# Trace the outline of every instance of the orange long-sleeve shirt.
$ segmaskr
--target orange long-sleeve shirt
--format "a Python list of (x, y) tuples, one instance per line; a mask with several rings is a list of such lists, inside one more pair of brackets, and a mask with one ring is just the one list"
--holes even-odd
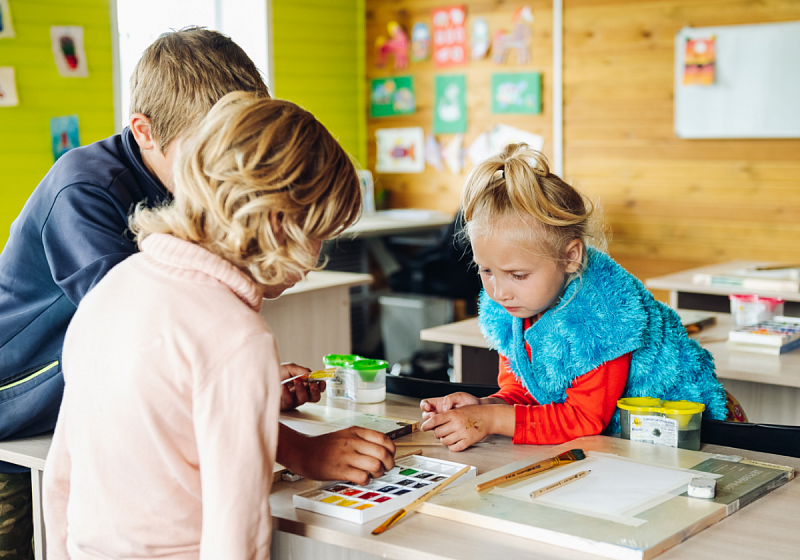
[[(616, 405), (624, 390), (629, 372), (631, 357), (629, 353), (608, 362), (577, 378), (566, 392), (568, 397), (564, 403), (539, 404), (514, 374), (507, 359), (501, 355), (498, 379), (500, 390), (492, 396), (501, 398), (515, 407), (515, 427), (513, 443), (522, 444), (560, 444), (583, 436), (599, 434), (609, 423), (616, 409)], [(531, 324), (527, 318), (522, 325), (526, 330)], [(526, 342), (526, 349), (530, 359), (530, 348)]]

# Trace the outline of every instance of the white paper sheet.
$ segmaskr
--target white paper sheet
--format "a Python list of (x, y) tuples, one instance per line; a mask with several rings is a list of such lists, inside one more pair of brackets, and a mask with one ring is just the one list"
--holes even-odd
[[(698, 476), (699, 472), (649, 465), (601, 454), (590, 454), (586, 459), (522, 481), (512, 486), (496, 487), (492, 492), (513, 498), (612, 520), (628, 524), (638, 524), (644, 521), (631, 520), (633, 515), (684, 492), (690, 480)], [(533, 491), (585, 470), (591, 471), (586, 477), (534, 499), (529, 496)]]

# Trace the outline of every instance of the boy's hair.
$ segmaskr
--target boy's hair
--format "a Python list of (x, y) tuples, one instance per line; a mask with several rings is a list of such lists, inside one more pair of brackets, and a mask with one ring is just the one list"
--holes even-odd
[(149, 118), (153, 138), (164, 152), (175, 138), (188, 131), (189, 127), (204, 117), (215, 103), (225, 95), (233, 91), (243, 91), (252, 92), (260, 97), (269, 97), (269, 92), (256, 66), (243, 50), (228, 37), (218, 32), (198, 27), (188, 27), (180, 30), (162, 34), (146, 49), (137, 64), (131, 77), (131, 91), (130, 114), (141, 113)]
[(510, 144), (499, 154), (480, 163), (470, 172), (461, 197), (465, 223), (463, 233), (470, 239), (492, 235), (494, 225), (508, 217), (522, 219), (532, 227), (504, 227), (502, 233), (526, 245), (540, 240), (544, 234), (546, 256), (565, 263), (565, 249), (572, 240), (579, 239), (585, 245), (592, 245), (604, 251), (606, 247), (605, 231), (599, 216), (600, 212), (590, 200), (555, 174), (551, 173), (546, 157), (525, 144)]
[[(305, 272), (316, 268), (319, 246), (313, 242), (333, 238), (358, 219), (362, 206), (360, 184), (353, 162), (324, 126), (309, 112), (288, 101), (256, 98), (253, 94), (234, 92), (220, 100), (187, 140), (174, 168), (175, 188), (174, 202), (150, 211), (140, 204), (130, 222), (139, 244), (151, 233), (166, 233), (201, 246), (235, 265), (260, 285), (277, 285), (300, 278)], [(272, 223), (280, 223), (279, 231), (274, 231)]]

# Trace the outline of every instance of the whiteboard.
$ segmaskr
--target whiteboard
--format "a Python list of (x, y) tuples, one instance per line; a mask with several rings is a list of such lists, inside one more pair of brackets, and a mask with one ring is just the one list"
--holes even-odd
[[(675, 41), (675, 84), (674, 123), (677, 136), (683, 138), (800, 138), (800, 22), (775, 23), (695, 28), (685, 28), (678, 32)], [(711, 36), (716, 36), (716, 83), (707, 86), (682, 84), (686, 40)]]

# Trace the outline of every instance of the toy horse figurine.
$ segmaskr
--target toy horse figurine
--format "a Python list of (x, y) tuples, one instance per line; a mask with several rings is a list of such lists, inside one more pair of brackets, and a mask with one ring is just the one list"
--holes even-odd
[(409, 41), (407, 36), (401, 27), (397, 22), (391, 21), (387, 26), (388, 31), (390, 36), (388, 40), (383, 36), (376, 38), (376, 64), (379, 68), (384, 66), (388, 54), (394, 53), (394, 69), (402, 69), (408, 67), (409, 57)]
[(492, 44), (493, 59), (495, 63), (502, 64), (506, 61), (509, 50), (515, 49), (517, 54), (517, 64), (524, 65), (530, 63), (530, 45), (532, 32), (528, 24), (533, 22), (534, 18), (531, 10), (529, 6), (525, 6), (516, 11), (513, 17), (514, 26), (511, 34), (504, 30), (498, 31), (494, 36)]

